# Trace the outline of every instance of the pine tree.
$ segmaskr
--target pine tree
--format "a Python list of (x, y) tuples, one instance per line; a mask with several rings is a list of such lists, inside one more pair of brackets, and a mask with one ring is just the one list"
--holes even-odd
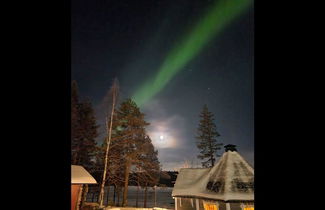
[(96, 122), (95, 113), (92, 107), (90, 100), (86, 100), (82, 102), (81, 102), (79, 106), (80, 107), (79, 111), (80, 119), (80, 128), (81, 138), (79, 143), (79, 147), (77, 163), (78, 164), (85, 166), (89, 171), (92, 164), (93, 166), (92, 159), (95, 155), (96, 147), (96, 140), (95, 140), (98, 135), (98, 126)]
[(145, 127), (150, 124), (144, 120), (144, 114), (140, 110), (136, 103), (130, 99), (128, 99), (122, 102), (117, 112), (117, 117), (119, 122), (118, 129), (119, 142), (121, 143), (121, 148), (123, 148), (122, 152), (125, 160), (124, 165), (125, 169), (124, 184), (123, 198), (122, 205), (125, 206), (127, 205), (127, 195), (128, 189), (129, 175), (131, 170), (131, 166), (135, 164), (139, 157), (145, 150), (145, 140), (146, 136)]
[(216, 129), (216, 126), (214, 122), (214, 116), (208, 109), (207, 105), (204, 105), (203, 109), (200, 115), (200, 119), (201, 118), (197, 132), (197, 146), (200, 151), (200, 153), (197, 157), (203, 161), (201, 162), (203, 167), (213, 167), (216, 159), (215, 157), (220, 157), (217, 153), (217, 151), (221, 149), (222, 143), (218, 143), (216, 138), (220, 136)]
[(96, 122), (95, 114), (90, 101), (88, 100), (82, 101), (81, 102), (79, 98), (77, 82), (72, 80), (71, 95), (71, 144), (72, 164), (81, 165), (85, 166), (89, 170), (90, 165), (92, 164), (91, 161), (92, 158), (96, 149), (96, 144), (95, 139), (98, 135), (97, 129), (98, 129)]
[[(144, 115), (134, 101), (127, 99), (121, 103), (114, 113), (111, 136), (111, 141), (108, 154), (107, 175), (104, 181), (114, 186), (114, 196), (115, 194), (115, 188), (117, 192), (117, 202), (119, 203), (120, 193), (122, 189), (122, 206), (126, 206), (127, 204), (128, 185), (132, 182), (136, 182), (142, 186), (154, 186), (159, 180), (159, 175), (160, 167), (158, 159), (158, 152), (155, 150), (150, 138), (146, 133), (145, 128), (149, 124), (144, 119)], [(99, 162), (104, 162), (107, 145), (106, 140), (101, 147), (98, 147)], [(132, 175), (135, 171), (136, 170), (137, 174), (136, 179)]]

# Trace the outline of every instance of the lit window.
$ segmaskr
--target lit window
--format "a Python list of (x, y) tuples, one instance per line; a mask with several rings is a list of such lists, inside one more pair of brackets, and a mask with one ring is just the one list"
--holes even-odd
[(242, 210), (254, 210), (254, 205), (242, 205), (241, 208), (242, 206)]
[(203, 205), (204, 203), (204, 210), (219, 210), (219, 209), (216, 203), (205, 203), (204, 201)]

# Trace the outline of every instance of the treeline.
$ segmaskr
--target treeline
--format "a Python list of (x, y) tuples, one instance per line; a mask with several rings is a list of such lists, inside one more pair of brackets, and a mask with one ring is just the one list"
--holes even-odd
[(174, 187), (174, 185), (176, 181), (178, 173), (178, 171), (165, 171), (163, 172), (164, 176), (161, 176), (159, 181), (159, 185), (161, 186), (170, 187)]
[[(145, 189), (157, 185), (161, 174), (161, 166), (158, 159), (158, 153), (155, 149), (150, 138), (146, 132), (146, 127), (150, 124), (143, 119), (145, 115), (140, 110), (136, 103), (132, 99), (127, 99), (118, 104), (113, 111), (110, 102), (111, 90), (109, 90), (106, 99), (106, 111), (102, 114), (106, 116), (105, 128), (107, 132), (102, 144), (95, 143), (98, 136), (98, 130), (99, 126), (96, 123), (95, 113), (89, 100), (79, 100), (77, 83), (73, 80), (72, 84), (71, 103), (71, 155), (72, 164), (82, 165), (93, 175), (99, 184), (97, 189), (100, 193), (100, 187), (102, 183), (107, 186), (114, 186), (114, 190), (118, 198), (122, 197), (122, 204), (118, 203), (113, 204), (119, 206), (119, 205), (126, 206), (127, 202), (128, 185), (132, 182)], [(110, 133), (110, 141), (108, 153), (107, 152), (107, 144)], [(106, 169), (106, 173), (104, 182), (102, 182), (105, 167)], [(105, 165), (105, 156), (107, 156), (107, 168)], [(111, 125), (111, 132), (108, 126)], [(110, 117), (110, 113), (115, 113), (111, 116)], [(147, 205), (145, 200), (144, 206)]]

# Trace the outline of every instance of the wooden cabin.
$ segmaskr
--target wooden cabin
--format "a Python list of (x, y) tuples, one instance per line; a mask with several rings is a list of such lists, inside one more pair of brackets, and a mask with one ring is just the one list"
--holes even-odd
[(172, 194), (172, 195), (175, 200), (175, 210), (254, 210), (254, 170), (243, 158), (237, 151), (234, 145), (227, 145), (224, 153), (218, 162), (211, 168), (182, 168), (179, 172)]
[(97, 184), (96, 180), (92, 177), (86, 169), (79, 165), (71, 165), (71, 210), (79, 210), (79, 205), (82, 194), (83, 185), (86, 184)]

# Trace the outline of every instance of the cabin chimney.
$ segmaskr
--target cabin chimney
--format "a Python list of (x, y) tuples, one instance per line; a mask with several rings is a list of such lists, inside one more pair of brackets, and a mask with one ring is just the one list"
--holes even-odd
[(237, 151), (236, 146), (236, 145), (229, 144), (224, 146), (225, 148), (225, 152), (230, 151)]

